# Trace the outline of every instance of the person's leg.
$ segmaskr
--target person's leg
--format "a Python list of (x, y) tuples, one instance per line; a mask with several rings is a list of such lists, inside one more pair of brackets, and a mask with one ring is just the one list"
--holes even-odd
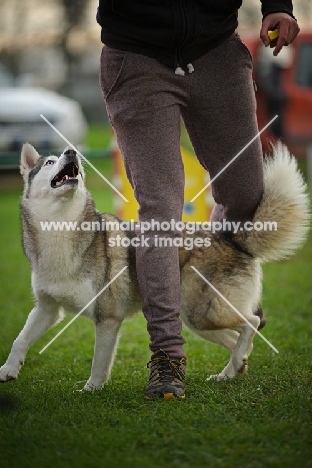
[[(183, 108), (183, 118), (197, 156), (202, 165), (208, 170), (211, 178), (215, 177), (252, 139), (258, 132), (256, 116), (256, 104), (252, 76), (252, 62), (249, 52), (235, 34), (227, 41), (194, 62), (195, 72), (189, 76), (190, 82), (190, 102), (187, 109)], [(212, 215), (212, 221), (219, 221), (223, 219), (243, 222), (251, 219), (261, 199), (263, 191), (263, 158), (259, 136), (212, 184), (212, 193), (216, 203)]]
[[(183, 103), (183, 92), (175, 85), (176, 77), (173, 71), (153, 60), (141, 55), (104, 48), (102, 53), (100, 79), (110, 119), (115, 131), (128, 176), (139, 204), (139, 218), (141, 222), (181, 220), (184, 201), (184, 173), (180, 150), (180, 107)], [(154, 357), (161, 348), (172, 358), (184, 358), (183, 344), (185, 342), (181, 335), (180, 306), (180, 280), (178, 251), (177, 247), (154, 247), (154, 234), (173, 238), (174, 232), (144, 232), (150, 246), (137, 246), (136, 252), (138, 280), (143, 299), (143, 311), (148, 323), (148, 330), (150, 334), (150, 347)]]

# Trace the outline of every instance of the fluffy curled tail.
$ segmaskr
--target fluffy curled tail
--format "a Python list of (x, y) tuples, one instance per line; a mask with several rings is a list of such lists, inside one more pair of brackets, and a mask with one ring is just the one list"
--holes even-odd
[(254, 227), (264, 226), (262, 230), (252, 230), (248, 232), (238, 232), (234, 239), (255, 257), (262, 259), (262, 261), (281, 260), (289, 256), (305, 241), (309, 228), (310, 214), (307, 187), (299, 170), (296, 159), (290, 154), (286, 146), (279, 142), (274, 148), (273, 157), (266, 157), (264, 165), (264, 193), (260, 204), (254, 216), (253, 223)]

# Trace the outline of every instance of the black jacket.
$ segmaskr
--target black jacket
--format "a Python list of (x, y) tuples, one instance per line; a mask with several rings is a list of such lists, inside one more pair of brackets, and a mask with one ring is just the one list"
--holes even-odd
[[(232, 34), (238, 25), (237, 14), (242, 2), (241, 0), (100, 0), (96, 19), (102, 28), (101, 37), (102, 42), (110, 47), (139, 53), (156, 59), (165, 64), (173, 67), (184, 66), (215, 47)], [(262, 11), (263, 17), (275, 12), (285, 12), (292, 16), (292, 0), (260, 0), (262, 4)]]

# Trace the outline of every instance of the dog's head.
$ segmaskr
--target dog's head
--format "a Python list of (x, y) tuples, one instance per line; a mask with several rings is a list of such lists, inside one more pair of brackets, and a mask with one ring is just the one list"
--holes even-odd
[(24, 179), (25, 187), (25, 195), (27, 198), (32, 197), (41, 197), (50, 194), (56, 197), (69, 195), (76, 191), (85, 190), (84, 181), (84, 173), (81, 161), (75, 150), (67, 147), (60, 157), (54, 156), (50, 156), (44, 157), (40, 156), (33, 146), (28, 143), (24, 143), (22, 147), (20, 162), (20, 171)]

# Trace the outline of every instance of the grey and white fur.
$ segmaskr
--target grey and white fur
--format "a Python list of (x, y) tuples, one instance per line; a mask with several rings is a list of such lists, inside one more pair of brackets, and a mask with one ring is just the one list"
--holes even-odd
[[(21, 204), (24, 249), (32, 268), (32, 286), (36, 301), (24, 327), (14, 342), (7, 361), (0, 369), (0, 382), (16, 379), (29, 347), (48, 329), (62, 319), (63, 309), (76, 315), (125, 266), (129, 267), (82, 313), (95, 322), (95, 344), (91, 375), (84, 387), (85, 390), (100, 389), (109, 378), (118, 340), (118, 332), (123, 320), (141, 309), (141, 299), (135, 270), (135, 247), (110, 247), (109, 239), (118, 235), (125, 237), (135, 236), (133, 232), (108, 230), (104, 231), (60, 230), (42, 231), (40, 221), (76, 221), (78, 226), (85, 221), (119, 221), (114, 215), (96, 211), (91, 195), (85, 188), (85, 175), (80, 159), (74, 150), (67, 148), (60, 157), (55, 156), (41, 157), (30, 144), (26, 143), (22, 147), (20, 167), (25, 186)], [(290, 155), (286, 147), (279, 143), (274, 149), (273, 157), (265, 160), (265, 187), (262, 200), (255, 214), (253, 222), (275, 221), (278, 227), (276, 231), (239, 231), (231, 236), (211, 233), (211, 247), (195, 247), (191, 250), (180, 249), (182, 303), (181, 318), (192, 331), (205, 339), (224, 346), (230, 353), (230, 360), (221, 373), (211, 377), (217, 380), (232, 378), (246, 370), (248, 357), (251, 351), (255, 331), (194, 272), (192, 265), (214, 285), (241, 314), (257, 329), (261, 320), (255, 313), (261, 298), (262, 271), (261, 262), (284, 259), (294, 252), (304, 241), (309, 228), (309, 201), (305, 184), (297, 166), (296, 159)], [(197, 232), (193, 235), (207, 237), (207, 232)]]

